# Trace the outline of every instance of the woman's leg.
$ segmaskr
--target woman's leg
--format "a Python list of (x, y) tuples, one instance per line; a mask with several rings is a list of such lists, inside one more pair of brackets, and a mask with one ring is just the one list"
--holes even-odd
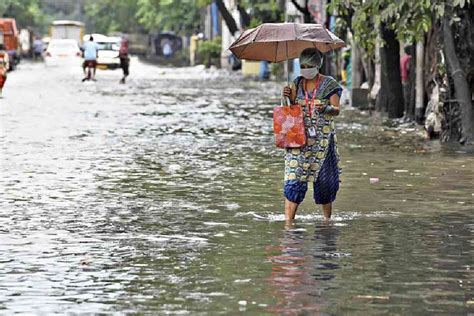
[(290, 221), (294, 220), (298, 206), (300, 204), (291, 201), (287, 199), (285, 199), (285, 221)]
[(284, 187), (285, 203), (285, 219), (287, 222), (292, 221), (295, 217), (298, 206), (304, 199), (307, 189), (307, 182), (302, 182), (295, 180), (285, 181)]
[(324, 218), (325, 220), (329, 220), (331, 218), (332, 208), (332, 203), (326, 203), (328, 204), (323, 204), (322, 209), (323, 207), (323, 212)]

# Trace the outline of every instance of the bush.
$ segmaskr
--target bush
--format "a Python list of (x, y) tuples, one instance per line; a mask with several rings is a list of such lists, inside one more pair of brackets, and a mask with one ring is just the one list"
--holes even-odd
[(222, 46), (222, 42), (220, 37), (217, 37), (212, 40), (202, 41), (204, 42), (200, 42), (197, 50), (198, 55), (207, 68), (213, 65), (219, 66), (220, 62), (220, 58)]
[(275, 77), (280, 79), (285, 77), (286, 80), (285, 73), (285, 66), (284, 62), (279, 62), (281, 63), (272, 63), (270, 67), (271, 71), (271, 74)]

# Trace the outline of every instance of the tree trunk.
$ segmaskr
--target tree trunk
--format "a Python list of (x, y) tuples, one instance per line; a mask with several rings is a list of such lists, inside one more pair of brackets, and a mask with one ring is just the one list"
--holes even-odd
[(363, 48), (359, 46), (357, 46), (357, 50), (358, 48), (361, 63), (362, 71), (362, 76), (361, 78), (362, 82), (360, 83), (368, 82), (369, 80), (369, 70), (368, 59), (364, 58), (365, 56), (364, 57), (365, 52)]
[(423, 70), (424, 62), (424, 41), (423, 39), (416, 43), (416, 87), (415, 116), (417, 123), (421, 123), (424, 113), (423, 108), (424, 110), (424, 68)]
[(357, 44), (354, 39), (351, 44), (352, 46), (351, 52), (352, 74), (351, 82), (352, 84), (352, 88), (360, 88), (361, 85), (363, 80), (362, 81), (363, 75), (363, 69), (361, 61), (360, 49), (358, 49)]
[[(416, 72), (417, 68), (414, 66), (416, 58), (416, 49), (414, 45), (411, 45), (410, 50), (410, 54), (412, 57), (410, 63), (410, 67), (408, 76), (409, 80), (408, 106), (406, 115), (409, 120), (415, 120), (415, 114), (416, 92)], [(423, 119), (424, 114), (423, 112), (421, 118), (416, 118), (417, 122), (421, 124), (421, 120)]]
[(446, 15), (443, 19), (443, 34), (444, 46), (443, 48), (447, 63), (449, 67), (450, 73), (449, 73), (454, 82), (456, 99), (460, 105), (461, 110), (461, 114), (462, 136), (460, 140), (462, 144), (466, 143), (473, 139), (473, 127), (472, 129), (473, 113), (471, 95), (465, 72), (461, 68), (459, 60), (455, 50), (455, 45), (450, 24), (449, 23), (449, 19)]
[(371, 86), (371, 90), (369, 95), (371, 102), (371, 108), (373, 108), (374, 102), (375, 99), (375, 103), (378, 98), (381, 85), (381, 73), (380, 52), (380, 44), (381, 40), (380, 35), (380, 31), (376, 39), (375, 46), (375, 51), (373, 63), (374, 63), (374, 81), (372, 85)]
[(216, 0), (215, 2), (221, 15), (227, 26), (232, 36), (236, 35), (235, 34), (238, 30), (237, 24), (234, 19), (233, 17), (227, 9), (223, 1), (224, 0)]
[(400, 54), (399, 52), (400, 46), (394, 31), (384, 26), (382, 28), (382, 37), (384, 44), (380, 51), (381, 63), (381, 88), (377, 100), (377, 110), (387, 110), (389, 118), (399, 118), (403, 116), (404, 108), (404, 101), (402, 89), (400, 70)]
[(304, 17), (304, 23), (314, 23), (313, 17), (312, 16), (308, 8), (308, 4), (309, 0), (305, 0), (305, 6), (303, 7), (295, 0), (290, 0), (299, 12), (303, 13)]

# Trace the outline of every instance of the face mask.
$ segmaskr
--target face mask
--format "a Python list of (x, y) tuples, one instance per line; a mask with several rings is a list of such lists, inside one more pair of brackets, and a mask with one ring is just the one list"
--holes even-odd
[(315, 78), (319, 71), (319, 68), (317, 67), (313, 67), (311, 68), (301, 69), (301, 74), (304, 78), (309, 80)]

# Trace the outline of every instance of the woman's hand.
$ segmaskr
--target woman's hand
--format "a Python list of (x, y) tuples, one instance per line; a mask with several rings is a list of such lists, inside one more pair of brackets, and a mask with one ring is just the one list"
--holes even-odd
[(292, 92), (290, 87), (288, 86), (286, 86), (283, 88), (282, 95), (283, 93), (283, 97), (287, 97), (291, 99)]
[(335, 116), (339, 115), (340, 111), (340, 102), (339, 104), (340, 99), (338, 95), (336, 94), (334, 94), (330, 99), (330, 104), (333, 108), (332, 110), (331, 108), (331, 113), (334, 117)]
[(315, 104), (315, 110), (321, 113), (328, 114), (335, 116), (339, 115), (340, 110), (339, 105), (339, 98), (337, 95), (333, 95), (329, 100), (329, 102), (319, 103)]
[(326, 104), (324, 104), (318, 103), (320, 104), (315, 104), (315, 110), (319, 112), (321, 112), (326, 108)]

